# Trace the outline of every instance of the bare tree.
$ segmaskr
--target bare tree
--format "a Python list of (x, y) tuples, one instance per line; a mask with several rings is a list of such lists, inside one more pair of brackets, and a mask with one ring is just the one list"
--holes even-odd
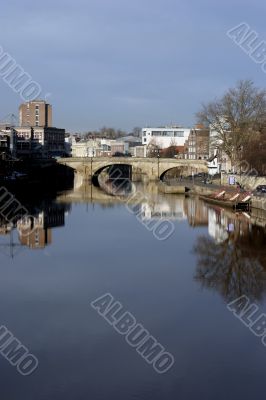
[(206, 105), (203, 105), (201, 111), (197, 113), (197, 117), (198, 121), (216, 132), (215, 141), (214, 145), (228, 156), (231, 161), (232, 165), (241, 159), (241, 152), (248, 147), (250, 140), (256, 136), (262, 129), (265, 124), (266, 118), (266, 91), (256, 88), (251, 80), (244, 80), (237, 83), (236, 87), (228, 90), (221, 99), (212, 102)]
[(132, 131), (132, 136), (137, 137), (141, 137), (141, 135), (142, 129), (139, 127), (134, 127)]
[(147, 156), (150, 157), (157, 157), (161, 150), (161, 147), (155, 138), (153, 138), (149, 143), (147, 146)]
[(244, 149), (243, 148), (242, 159), (248, 162), (250, 169), (254, 169), (259, 173), (257, 174), (266, 176), (266, 131), (262, 131), (257, 137), (257, 135), (253, 138), (251, 140), (249, 144), (251, 144), (249, 146)]

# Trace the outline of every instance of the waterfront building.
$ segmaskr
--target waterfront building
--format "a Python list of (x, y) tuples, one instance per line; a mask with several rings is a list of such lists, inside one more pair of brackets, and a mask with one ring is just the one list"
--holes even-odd
[[(223, 142), (219, 136), (215, 124), (210, 125), (209, 148), (209, 163), (210, 167), (213, 166), (213, 168), (208, 170), (218, 173), (222, 171), (227, 172), (231, 171), (232, 167), (231, 162), (229, 158), (225, 152), (221, 150), (221, 146)], [(221, 118), (219, 126), (223, 126), (225, 132), (230, 132), (227, 124), (225, 118)], [(215, 164), (217, 168), (215, 172), (214, 165)]]
[(9, 125), (1, 125), (0, 128), (0, 152), (1, 156), (0, 158), (3, 159), (7, 157), (8, 156), (16, 156), (16, 133), (13, 127)]
[(191, 129), (191, 130), (188, 137), (187, 146), (187, 158), (191, 160), (202, 159), (206, 159), (206, 161), (209, 157), (209, 142), (210, 134), (209, 129), (205, 129), (204, 127), (198, 125), (193, 129)]
[(61, 129), (53, 127), (15, 127), (16, 137), (16, 152), (17, 156), (24, 156), (26, 157), (31, 156), (43, 158), (49, 157), (62, 156), (65, 154), (65, 129)]
[(66, 154), (65, 138), (65, 129), (57, 128), (52, 126), (52, 106), (43, 100), (34, 100), (20, 105), (19, 110), (19, 126), (14, 128), (16, 135), (16, 155), (19, 157), (37, 157), (41, 158), (63, 156)]
[(0, 131), (0, 151), (1, 157), (3, 154), (7, 154), (9, 153), (10, 145), (10, 132)]
[(158, 146), (158, 148), (166, 148), (172, 146), (184, 146), (188, 138), (190, 132), (190, 128), (185, 128), (178, 126), (173, 126), (171, 127), (160, 127), (156, 128), (148, 127), (142, 129), (142, 144), (148, 146), (152, 145), (154, 146)]
[(213, 176), (214, 175), (220, 172), (220, 166), (218, 163), (217, 151), (215, 154), (211, 156), (208, 160), (208, 174)]
[(26, 103), (21, 104), (19, 108), (19, 125), (25, 127), (52, 127), (52, 106), (44, 101), (42, 100), (34, 100)]

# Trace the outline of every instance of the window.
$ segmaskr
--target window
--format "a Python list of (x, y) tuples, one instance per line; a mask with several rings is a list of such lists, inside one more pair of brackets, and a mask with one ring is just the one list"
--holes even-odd
[(174, 131), (174, 136), (177, 137), (184, 137), (184, 131)]

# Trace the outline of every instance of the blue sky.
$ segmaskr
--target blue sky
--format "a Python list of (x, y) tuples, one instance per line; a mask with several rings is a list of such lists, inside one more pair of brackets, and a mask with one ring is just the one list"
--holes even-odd
[[(0, 44), (41, 86), (44, 93), (48, 93), (47, 101), (53, 105), (54, 125), (72, 131), (84, 131), (100, 128), (105, 125), (130, 131), (134, 126), (159, 125), (174, 123), (190, 126), (195, 122), (195, 115), (201, 104), (221, 95), (227, 88), (234, 85), (237, 80), (248, 78), (253, 80), (257, 86), (264, 87), (266, 75), (226, 34), (227, 30), (245, 21), (253, 30), (257, 31), (261, 40), (266, 40), (266, 3), (261, 0), (225, 0), (221, 1), (205, 0), (75, 0), (49, 0), (37, 2), (32, 0), (10, 0), (1, 5), (1, 35)], [(9, 113), (16, 113), (21, 100), (0, 77), (0, 119)]]

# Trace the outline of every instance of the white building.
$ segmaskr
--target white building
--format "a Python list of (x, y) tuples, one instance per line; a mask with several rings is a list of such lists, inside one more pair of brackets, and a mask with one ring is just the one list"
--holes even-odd
[[(208, 166), (210, 174), (218, 173), (222, 171), (228, 172), (232, 168), (230, 159), (225, 153), (225, 152), (220, 149), (223, 142), (217, 130), (218, 130), (215, 124), (210, 124), (210, 131), (209, 154), (209, 161), (210, 161)], [(219, 125), (220, 131), (222, 127), (224, 133), (230, 132), (228, 123), (226, 122), (225, 118), (221, 118)]]
[(135, 147), (130, 147), (130, 150), (132, 157), (140, 157), (142, 158), (147, 156), (147, 147), (145, 146), (133, 146)]
[(184, 146), (187, 140), (191, 129), (190, 128), (174, 127), (152, 128), (151, 127), (142, 129), (142, 144), (145, 145), (153, 144), (158, 146), (161, 148), (166, 148), (170, 146)]
[(78, 142), (72, 141), (72, 146), (71, 144), (72, 150), (72, 157), (96, 157), (98, 152), (100, 148), (100, 144), (99, 141), (93, 140), (89, 140), (85, 141), (82, 141)]
[(217, 149), (216, 151), (208, 160), (208, 171), (209, 175), (214, 176), (214, 175), (219, 173), (220, 171), (220, 164), (218, 164), (218, 162)]

